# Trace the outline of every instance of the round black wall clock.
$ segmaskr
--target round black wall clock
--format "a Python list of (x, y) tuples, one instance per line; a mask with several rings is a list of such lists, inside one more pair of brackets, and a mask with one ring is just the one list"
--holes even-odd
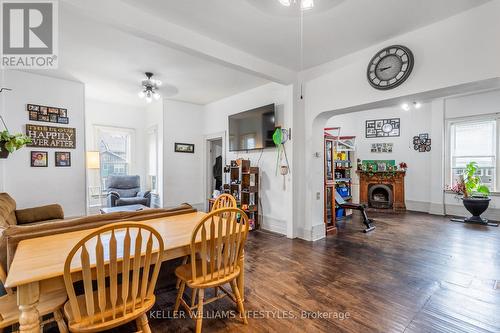
[(376, 54), (371, 60), (368, 66), (367, 75), (368, 80), (371, 86), (377, 89), (384, 90), (395, 88), (404, 82), (410, 76), (414, 63), (414, 58), (412, 52), (407, 47), (399, 45), (394, 45), (383, 49)]

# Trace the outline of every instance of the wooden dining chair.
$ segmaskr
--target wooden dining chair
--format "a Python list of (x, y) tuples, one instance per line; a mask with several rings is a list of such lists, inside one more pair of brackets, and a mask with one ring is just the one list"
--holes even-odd
[(216, 199), (213, 204), (210, 211), (214, 211), (218, 209), (230, 207), (237, 207), (237, 203), (235, 197), (229, 194), (220, 194)]
[[(41, 330), (43, 326), (55, 320), (60, 332), (64, 333), (69, 332), (61, 311), (67, 299), (67, 295), (65, 289), (60, 289), (47, 293), (41, 293), (38, 305), (38, 309), (40, 317), (52, 314), (54, 317), (41, 322)], [(17, 295), (9, 288), (4, 288), (6, 292), (6, 295), (0, 296), (0, 331), (19, 322), (19, 316), (20, 312), (17, 303)], [(5, 271), (0, 263), (0, 280), (3, 286), (6, 279)]]
[[(146, 313), (155, 303), (154, 289), (159, 273), (164, 245), (161, 235), (153, 228), (146, 224), (125, 222), (105, 226), (91, 233), (75, 245), (68, 255), (64, 267), (64, 280), (69, 299), (63, 308), (68, 321), (70, 332), (96, 332), (110, 329), (135, 320), (138, 329), (142, 332), (151, 332)], [(74, 283), (83, 280), (83, 294), (77, 296)], [(76, 272), (73, 267), (81, 267)]]
[[(236, 200), (233, 195), (227, 194), (220, 194), (216, 199), (212, 205), (211, 210), (212, 211), (214, 211), (221, 208), (225, 208), (232, 207), (237, 208), (237, 204)], [(196, 299), (196, 290), (194, 289), (192, 290), (191, 301), (191, 305), (194, 306)], [(185, 256), (182, 263), (183, 265), (187, 263), (188, 263), (189, 257), (190, 256)], [(176, 288), (179, 289), (181, 283), (181, 279), (177, 279), (177, 281)], [(215, 294), (219, 293), (218, 292), (218, 288), (216, 286), (214, 289)]]
[[(181, 282), (174, 308), (174, 314), (178, 311), (181, 304), (193, 318), (196, 309), (196, 332), (201, 333), (203, 314), (203, 306), (228, 295), (237, 305), (239, 313), (245, 324), (247, 323), (243, 303), (236, 280), (242, 272), (238, 262), (242, 258), (249, 227), (247, 215), (241, 210), (237, 208), (223, 208), (211, 212), (200, 221), (192, 232), (190, 251), (191, 262), (180, 266), (174, 272)], [(188, 305), (183, 297), (186, 286), (197, 291), (198, 297), (197, 305)], [(205, 299), (205, 289), (217, 287), (223, 292), (209, 299)], [(231, 293), (222, 286), (229, 283), (233, 292)]]

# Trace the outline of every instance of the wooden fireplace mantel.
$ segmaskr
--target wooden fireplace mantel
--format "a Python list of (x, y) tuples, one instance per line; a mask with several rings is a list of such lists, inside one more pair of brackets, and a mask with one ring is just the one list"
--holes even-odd
[(405, 199), (404, 178), (407, 172), (403, 171), (356, 171), (359, 176), (360, 203), (363, 204), (368, 205), (368, 192), (370, 184), (379, 184), (392, 185), (393, 193), (393, 211), (402, 211), (406, 210)]

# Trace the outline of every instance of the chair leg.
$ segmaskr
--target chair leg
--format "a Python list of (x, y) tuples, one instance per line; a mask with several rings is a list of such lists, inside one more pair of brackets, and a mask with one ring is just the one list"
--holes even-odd
[(196, 303), (197, 291), (199, 290), (195, 289), (192, 289), (191, 296), (191, 307), (194, 307)]
[(248, 324), (248, 323), (245, 312), (243, 303), (238, 287), (236, 283), (236, 280), (232, 280), (230, 283), (233, 293), (235, 296), (237, 303), (238, 311), (240, 312), (240, 316), (242, 317), (244, 324)]
[[(176, 287), (176, 289), (179, 289), (181, 283), (181, 279), (177, 278)], [(185, 256), (183, 259), (182, 264), (183, 265), (187, 263), (189, 256)]]
[(181, 299), (185, 289), (186, 283), (185, 281), (182, 281), (178, 292), (174, 308), (174, 313), (177, 313), (179, 308)]
[(199, 289), (198, 292), (198, 305), (197, 310), (196, 329), (196, 333), (201, 333), (202, 329), (203, 312), (204, 294), (204, 289)]
[(60, 310), (60, 309), (53, 311), (53, 315), (58, 327), (60, 333), (68, 333), (69, 331), (63, 316)]
[(136, 319), (136, 323), (137, 329), (141, 331), (143, 333), (151, 333), (151, 330), (148, 321), (147, 315), (144, 313)]

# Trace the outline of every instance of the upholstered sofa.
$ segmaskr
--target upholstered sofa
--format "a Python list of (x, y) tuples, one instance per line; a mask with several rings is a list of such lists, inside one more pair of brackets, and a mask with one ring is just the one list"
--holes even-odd
[(151, 199), (151, 195), (150, 191), (141, 191), (140, 184), (140, 177), (136, 175), (127, 176), (121, 175), (119, 176), (109, 176), (107, 179), (107, 188), (108, 196), (107, 194), (108, 207), (122, 206), (129, 205), (141, 204), (150, 208)]
[(99, 227), (111, 223), (126, 221), (142, 221), (151, 219), (195, 212), (197, 211), (190, 204), (183, 204), (177, 207), (161, 209), (150, 209), (134, 212), (121, 212), (81, 217), (77, 218), (65, 219), (62, 208), (58, 205), (53, 205), (22, 210), (16, 210), (16, 202), (6, 193), (0, 193), (0, 262), (7, 271), (13, 259), (18, 244), (21, 240), (86, 229)]

